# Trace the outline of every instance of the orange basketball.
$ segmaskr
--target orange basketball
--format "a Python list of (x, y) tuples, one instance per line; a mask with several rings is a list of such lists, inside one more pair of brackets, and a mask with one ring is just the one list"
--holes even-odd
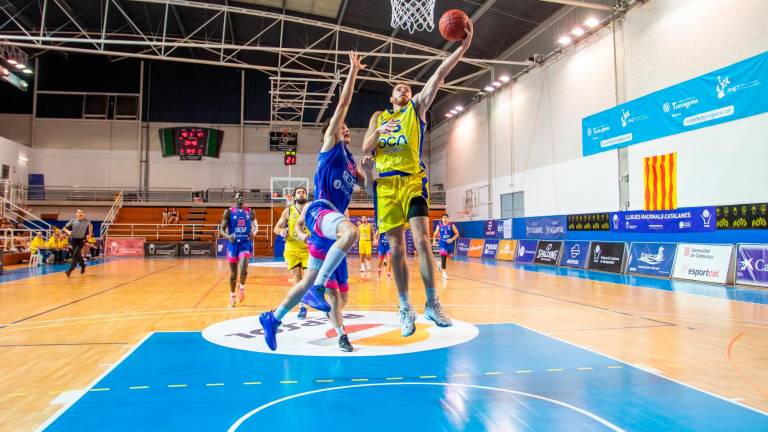
[(439, 24), (439, 30), (441, 34), (446, 40), (453, 41), (462, 40), (466, 35), (464, 28), (469, 21), (469, 17), (462, 11), (458, 9), (452, 9), (445, 12), (440, 19)]

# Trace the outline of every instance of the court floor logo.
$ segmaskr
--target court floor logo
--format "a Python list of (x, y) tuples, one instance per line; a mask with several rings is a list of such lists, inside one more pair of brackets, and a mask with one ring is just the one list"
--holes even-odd
[(277, 335), (278, 349), (273, 352), (269, 350), (263, 338), (263, 332), (257, 316), (243, 317), (214, 324), (203, 330), (202, 335), (208, 342), (235, 349), (266, 353), (307, 356), (375, 356), (411, 353), (449, 347), (467, 342), (475, 338), (479, 333), (477, 326), (461, 321), (453, 320), (454, 326), (446, 328), (438, 328), (431, 322), (420, 316), (416, 323), (416, 332), (408, 338), (401, 337), (397, 312), (351, 311), (344, 314), (345, 327), (355, 350), (352, 354), (339, 351), (336, 333), (327, 317), (317, 312), (311, 313), (306, 320), (298, 320), (293, 313), (285, 317)]

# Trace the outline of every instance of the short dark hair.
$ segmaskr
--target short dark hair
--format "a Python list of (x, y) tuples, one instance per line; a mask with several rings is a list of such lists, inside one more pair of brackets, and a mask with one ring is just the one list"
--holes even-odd
[(445, 213), (440, 217), (449, 217), (449, 214)]
[[(321, 128), (321, 143), (327, 130), (330, 126), (330, 120), (329, 120), (325, 122), (324, 122)], [(346, 122), (342, 124), (346, 125)]]
[(293, 194), (294, 196), (299, 189), (304, 190), (305, 194), (307, 191), (307, 189), (305, 187), (301, 186), (296, 186), (293, 191)]

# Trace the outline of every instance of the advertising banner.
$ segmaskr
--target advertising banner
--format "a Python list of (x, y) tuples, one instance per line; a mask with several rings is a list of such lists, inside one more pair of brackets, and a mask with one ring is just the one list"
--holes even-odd
[(735, 229), (748, 229), (752, 230), (757, 229), (768, 230), (768, 203), (754, 203), (750, 204), (730, 205), (716, 207), (717, 221), (716, 225), (718, 230)]
[(108, 256), (126, 256), (137, 257), (144, 256), (145, 252), (145, 238), (116, 238), (110, 237), (106, 240), (105, 255)]
[(738, 246), (736, 274), (736, 283), (768, 287), (768, 245), (764, 244), (743, 244)]
[(565, 241), (563, 247), (561, 255), (560, 266), (574, 267), (584, 269), (586, 265), (590, 247), (590, 241)]
[(219, 238), (216, 242), (216, 257), (226, 257), (227, 255), (227, 246), (228, 240), (224, 238)]
[(768, 51), (756, 56), (664, 89), (652, 93), (582, 119), (582, 140), (584, 156), (620, 148), (663, 137), (698, 129), (768, 112)]
[(691, 208), (680, 208), (675, 210), (655, 211), (631, 211), (611, 213), (611, 232), (656, 233), (708, 232), (716, 230), (715, 207), (693, 207)]
[(214, 256), (213, 243), (209, 242), (180, 242), (179, 247), (180, 256), (187, 257), (210, 257)]
[(484, 239), (471, 239), (470, 242), (468, 256), (473, 257), (481, 257), (484, 249)]
[(623, 269), (626, 244), (623, 242), (592, 242), (590, 250), (588, 266), (589, 270), (596, 270), (615, 273), (621, 273)]
[(470, 239), (464, 238), (460, 238), (458, 239), (457, 240), (457, 246), (456, 255), (461, 256), (468, 256), (470, 247)]
[(554, 216), (552, 217), (543, 217), (527, 218), (525, 219), (526, 231), (526, 238), (547, 239), (561, 239), (565, 237), (567, 221), (566, 216)]
[(485, 220), (484, 226), (485, 236), (487, 238), (496, 238), (497, 234), (497, 221), (495, 220)]
[(179, 255), (179, 247), (178, 243), (174, 242), (167, 242), (152, 241), (144, 243), (144, 252), (145, 256), (151, 256), (153, 257), (158, 256), (169, 257), (173, 256), (174, 257)]
[(610, 227), (609, 220), (610, 218), (608, 213), (594, 213), (588, 214), (567, 215), (567, 231), (609, 231)]
[(502, 225), (499, 227), (501, 234), (501, 238), (506, 239), (512, 239), (513, 233), (513, 219), (505, 219), (498, 225)]
[(627, 267), (627, 273), (634, 273), (654, 276), (667, 277), (671, 276), (677, 244), (673, 243), (634, 242), (630, 245), (630, 249)]
[(515, 262), (522, 263), (533, 263), (536, 254), (538, 242), (537, 240), (519, 240), (515, 260)]
[(540, 240), (537, 245), (536, 255), (533, 263), (547, 265), (557, 266), (563, 243), (562, 241)]
[(672, 276), (676, 278), (723, 284), (727, 283), (728, 272), (734, 246), (729, 245), (690, 244), (681, 243), (677, 247), (677, 256), (673, 271)]
[(516, 242), (513, 240), (501, 240), (498, 246), (496, 255), (496, 259), (500, 260), (513, 261), (515, 257), (516, 246)]
[(497, 239), (486, 239), (482, 255), (482, 258), (495, 258), (496, 256), (500, 241)]

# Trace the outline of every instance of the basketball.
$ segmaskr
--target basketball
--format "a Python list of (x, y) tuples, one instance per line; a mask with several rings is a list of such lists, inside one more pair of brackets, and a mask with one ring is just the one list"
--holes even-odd
[(458, 9), (452, 9), (445, 12), (440, 19), (439, 24), (439, 31), (445, 40), (454, 41), (462, 40), (466, 35), (464, 28), (469, 21), (469, 17), (462, 11)]

